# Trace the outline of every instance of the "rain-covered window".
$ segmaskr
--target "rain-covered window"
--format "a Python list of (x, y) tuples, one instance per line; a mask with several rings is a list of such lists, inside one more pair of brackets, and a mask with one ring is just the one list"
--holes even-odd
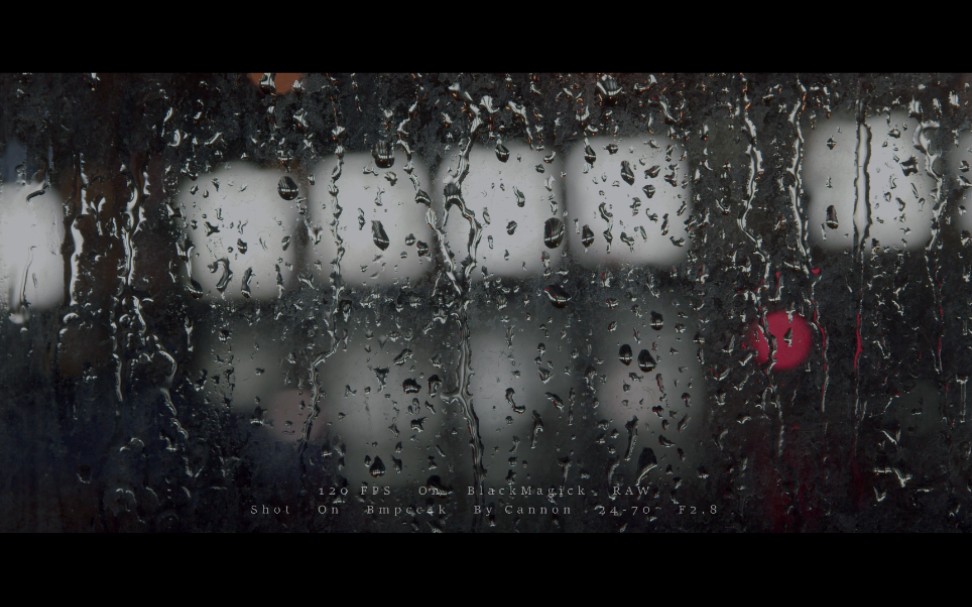
[(963, 76), (885, 75), (337, 74), (121, 75), (3, 75), (0, 91), (0, 529), (34, 531), (813, 531), (965, 530), (972, 499), (972, 439), (966, 389), (972, 364), (972, 255), (970, 87)]

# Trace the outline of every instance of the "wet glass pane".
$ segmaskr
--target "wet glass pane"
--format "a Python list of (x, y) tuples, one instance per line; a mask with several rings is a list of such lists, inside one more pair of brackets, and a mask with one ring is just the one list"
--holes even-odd
[(0, 531), (416, 531), (541, 532), (966, 531), (972, 488), (972, 448), (966, 391), (972, 360), (969, 301), (972, 264), (970, 84), (964, 75), (452, 74), (29, 74), (0, 76), (0, 448)]

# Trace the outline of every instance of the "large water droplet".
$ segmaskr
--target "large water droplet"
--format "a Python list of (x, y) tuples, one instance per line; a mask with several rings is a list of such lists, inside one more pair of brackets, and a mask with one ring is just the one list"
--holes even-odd
[(561, 287), (558, 285), (551, 285), (544, 288), (544, 291), (551, 303), (556, 307), (561, 308), (565, 307), (572, 297)]
[(376, 164), (380, 168), (386, 169), (394, 166), (394, 157), (390, 143), (386, 141), (379, 141), (373, 146), (372, 154)]
[(839, 226), (836, 209), (834, 205), (829, 205), (826, 211), (826, 220), (825, 224), (828, 228), (833, 229), (837, 229)]
[(639, 473), (644, 474), (657, 466), (657, 457), (651, 448), (646, 447), (642, 451), (639, 457), (638, 461)]
[(621, 164), (621, 176), (624, 181), (630, 185), (634, 185), (634, 174), (632, 168), (630, 164), (627, 160), (623, 160)]
[(582, 238), (581, 242), (585, 248), (589, 247), (594, 241), (594, 234), (590, 227), (585, 224), (582, 229)]
[(913, 156), (904, 161), (900, 162), (904, 177), (905, 176), (909, 176), (918, 173), (918, 163), (917, 159)]
[(520, 207), (524, 207), (525, 203), (525, 196), (519, 189), (514, 186), (513, 191), (516, 198), (516, 204)]
[(377, 220), (372, 220), (372, 234), (375, 245), (382, 250), (386, 250), (389, 246), (390, 242), (381, 222)]
[(434, 397), (438, 395), (439, 389), (441, 388), (442, 382), (438, 375), (431, 375), (428, 380), (428, 388), (430, 397)]
[(379, 478), (385, 474), (386, 470), (385, 466), (380, 458), (381, 457), (375, 457), (374, 461), (370, 467), (369, 470), (370, 475), (375, 478)]
[(584, 155), (585, 161), (589, 164), (593, 165), (596, 159), (596, 154), (594, 150), (590, 145), (585, 145)]
[(507, 402), (512, 406), (514, 413), (521, 414), (525, 413), (526, 409), (524, 406), (519, 405), (514, 401), (513, 397), (515, 393), (514, 388), (507, 388), (505, 395)]
[(510, 155), (510, 151), (501, 143), (496, 144), (496, 155), (498, 159), (502, 162), (507, 162)]
[(283, 176), (278, 182), (278, 192), (281, 198), (288, 201), (295, 199), (299, 194), (299, 189), (297, 183), (289, 176)]
[(629, 344), (625, 344), (619, 347), (619, 361), (625, 365), (630, 365), (633, 358), (633, 353), (632, 349)]
[(443, 191), (446, 202), (446, 209), (448, 209), (454, 205), (460, 205), (462, 201), (461, 191), (459, 185), (454, 182), (449, 182), (444, 187)]
[(614, 77), (609, 75), (604, 75), (597, 84), (598, 91), (601, 95), (603, 100), (608, 103), (612, 103), (619, 97), (622, 92), (622, 88)]
[(544, 227), (544, 243), (549, 248), (556, 248), (561, 244), (564, 234), (564, 224), (559, 218), (553, 217), (546, 220)]
[(638, 356), (638, 367), (644, 372), (650, 372), (655, 368), (657, 364), (655, 360), (647, 349), (642, 349)]
[(545, 397), (559, 410), (563, 410), (564, 404), (561, 398), (557, 394), (549, 392), (545, 392)]
[(208, 266), (212, 273), (216, 273), (222, 265), (223, 269), (223, 273), (216, 285), (216, 289), (221, 292), (225, 290), (229, 283), (233, 275), (233, 273), (230, 268), (229, 260), (225, 258), (221, 258)]

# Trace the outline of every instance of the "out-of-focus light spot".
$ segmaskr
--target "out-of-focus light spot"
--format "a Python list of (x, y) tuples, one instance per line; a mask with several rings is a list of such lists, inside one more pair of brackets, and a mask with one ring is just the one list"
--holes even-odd
[(341, 276), (345, 283), (354, 286), (369, 287), (414, 281), (430, 270), (434, 262), (434, 234), (427, 221), (426, 190), (431, 186), (426, 169), (414, 159), (408, 162), (403, 151), (377, 147), (374, 153), (353, 153), (344, 155), (341, 165), (335, 158), (324, 161), (314, 171), (315, 183), (311, 191), (310, 215), (313, 225), (308, 260), (320, 277), (328, 277), (333, 271), (332, 262), (338, 259), (339, 247), (332, 230), (336, 230), (341, 252), (340, 262)]
[(460, 264), (473, 253), (470, 246), (471, 230), (477, 222), (481, 227), (478, 244), (474, 243), (476, 266), (471, 275), (472, 280), (481, 280), (484, 275), (523, 278), (541, 274), (545, 267), (554, 268), (559, 264), (566, 237), (566, 225), (563, 218), (561, 160), (550, 152), (533, 150), (525, 144), (509, 143), (495, 149), (478, 146), (471, 149), (469, 156), (469, 171), (460, 188), (461, 199), (473, 218), (465, 218), (460, 207), (447, 192), (449, 184), (455, 181), (456, 161), (447, 162), (439, 172), (435, 181), (443, 231), (450, 252), (456, 264)]
[(296, 179), (278, 170), (264, 169), (239, 161), (193, 180), (184, 181), (177, 199), (185, 219), (185, 228), (191, 242), (191, 279), (197, 283), (199, 294), (207, 298), (238, 300), (250, 298), (265, 300), (275, 298), (292, 283), (294, 268), (301, 188)]
[(813, 130), (807, 132), (804, 165), (804, 184), (809, 197), (808, 211), (810, 236), (815, 243), (828, 250), (845, 250), (854, 247), (855, 229), (864, 247), (870, 250), (874, 240), (882, 247), (905, 249), (922, 247), (930, 238), (935, 197), (935, 179), (926, 171), (927, 156), (917, 148), (924, 148), (928, 134), (921, 129), (919, 123), (902, 112), (867, 116), (864, 124), (859, 125), (856, 120), (845, 115), (820, 120)]
[[(802, 364), (808, 358), (812, 345), (812, 335), (809, 325), (803, 317), (794, 313), (792, 317), (785, 311), (780, 310), (768, 313), (766, 319), (769, 330), (775, 341), (776, 349), (774, 357), (775, 363), (772, 370), (779, 371), (785, 371), (793, 369)], [(751, 327), (743, 346), (755, 350), (756, 354), (755, 361), (761, 365), (770, 361), (770, 345), (762, 327), (759, 323), (754, 323)]]
[(64, 236), (62, 200), (56, 192), (39, 183), (20, 184), (10, 183), (0, 186), (0, 308), (6, 311), (14, 322), (21, 323), (27, 320), (31, 309), (46, 309), (59, 305), (64, 293), (64, 265), (60, 249)]
[(597, 137), (575, 144), (568, 154), (565, 170), (570, 177), (567, 189), (568, 229), (571, 255), (584, 266), (594, 267), (604, 263), (650, 265), (664, 268), (685, 259), (689, 245), (686, 225), (691, 209), (687, 159), (681, 148), (663, 136), (619, 138)]

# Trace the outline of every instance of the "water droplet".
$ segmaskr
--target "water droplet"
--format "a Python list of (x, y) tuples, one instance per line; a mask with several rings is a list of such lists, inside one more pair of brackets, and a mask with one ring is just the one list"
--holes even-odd
[(429, 395), (433, 397), (437, 396), (438, 392), (441, 387), (442, 382), (438, 375), (431, 375), (428, 380), (428, 387)]
[(642, 450), (638, 460), (638, 465), (640, 474), (644, 474), (657, 466), (657, 458), (652, 449), (647, 447)]
[(589, 247), (594, 241), (594, 234), (590, 227), (585, 224), (582, 229), (582, 238), (581, 242), (585, 248)]
[(514, 401), (513, 397), (515, 393), (514, 388), (507, 388), (505, 393), (506, 399), (513, 409), (514, 413), (521, 414), (525, 413), (526, 409), (524, 406), (519, 405)]
[(661, 330), (664, 326), (664, 320), (663, 315), (657, 312), (652, 311), (651, 316), (650, 325), (652, 329), (657, 330)]
[(446, 209), (448, 209), (454, 205), (462, 205), (462, 200), (461, 191), (459, 185), (454, 182), (449, 182), (444, 187), (443, 191), (446, 202)]
[(559, 218), (553, 217), (546, 220), (544, 227), (544, 239), (545, 245), (549, 248), (556, 248), (561, 244), (564, 234), (564, 224)]
[(641, 370), (646, 373), (651, 371), (655, 368), (657, 364), (655, 360), (647, 349), (642, 349), (638, 356), (638, 365)]
[(245, 271), (242, 280), (242, 288), (241, 292), (244, 298), (249, 298), (251, 295), (251, 291), (250, 282), (252, 278), (253, 274), (252, 268), (248, 267)]
[(423, 190), (418, 190), (415, 197), (415, 201), (426, 206), (431, 206), (431, 199), (429, 195)]
[(826, 211), (826, 226), (831, 229), (837, 229), (839, 226), (836, 209), (834, 205), (829, 205)]
[(381, 250), (385, 250), (389, 247), (390, 242), (381, 222), (377, 220), (372, 220), (372, 234), (375, 245)]
[(403, 389), (405, 393), (410, 394), (418, 393), (421, 389), (421, 385), (413, 378), (409, 378), (403, 381)]
[(593, 165), (596, 159), (596, 154), (594, 150), (590, 145), (586, 145), (584, 152), (584, 157), (587, 163)]
[(299, 191), (297, 183), (289, 176), (283, 176), (278, 182), (278, 193), (282, 199), (289, 201), (297, 198)]
[(497, 143), (495, 151), (497, 157), (500, 161), (505, 163), (509, 159), (510, 151), (501, 143)]
[(394, 164), (394, 156), (392, 152), (392, 148), (390, 143), (386, 141), (379, 141), (373, 146), (372, 154), (376, 164), (379, 168), (386, 169), (392, 167)]
[(621, 164), (621, 176), (624, 181), (630, 185), (634, 185), (634, 174), (632, 168), (630, 164), (627, 160), (623, 160)]
[(649, 178), (655, 178), (659, 175), (661, 168), (659, 165), (654, 165), (645, 171), (645, 176)]
[(625, 365), (630, 365), (633, 358), (633, 352), (631, 347), (627, 344), (623, 344), (619, 349), (619, 361)]
[(904, 176), (909, 176), (918, 173), (918, 160), (913, 156), (908, 159), (900, 163)]
[(393, 361), (395, 365), (399, 366), (403, 365), (406, 361), (411, 359), (413, 353), (411, 349), (405, 348), (400, 353)]
[(339, 310), (344, 321), (347, 322), (349, 319), (352, 311), (353, 305), (351, 301), (347, 299), (343, 299), (339, 304)]
[(370, 475), (375, 478), (379, 478), (385, 474), (386, 470), (385, 466), (380, 458), (381, 457), (375, 457), (374, 461), (370, 467), (369, 470)]
[(612, 103), (622, 94), (622, 89), (615, 77), (608, 75), (604, 75), (597, 84), (597, 88), (602, 98), (605, 102)]
[(517, 227), (517, 223), (514, 221), (510, 221), (507, 226), (506, 230), (509, 235), (513, 235), (514, 234)]
[(564, 404), (562, 400), (559, 396), (555, 394), (550, 392), (546, 392), (545, 397), (559, 410), (563, 410)]
[(223, 273), (217, 283), (216, 288), (220, 292), (224, 291), (228, 285), (233, 275), (233, 273), (230, 268), (229, 260), (225, 258), (221, 258), (208, 266), (211, 272), (216, 273), (221, 265), (223, 268)]
[(516, 204), (520, 207), (524, 207), (525, 203), (525, 196), (519, 189), (514, 186), (513, 191), (516, 198)]
[(572, 297), (561, 287), (558, 285), (551, 285), (544, 288), (544, 291), (551, 303), (556, 307), (561, 308), (565, 307)]
[(832, 138), (828, 138), (826, 144), (829, 149), (833, 150), (836, 145), (836, 141)]
[(650, 184), (646, 184), (642, 189), (645, 194), (647, 198), (651, 199), (654, 195), (656, 191), (656, 187)]
[(618, 147), (615, 143), (611, 143), (607, 145), (605, 149), (612, 155), (616, 154), (619, 148)]

